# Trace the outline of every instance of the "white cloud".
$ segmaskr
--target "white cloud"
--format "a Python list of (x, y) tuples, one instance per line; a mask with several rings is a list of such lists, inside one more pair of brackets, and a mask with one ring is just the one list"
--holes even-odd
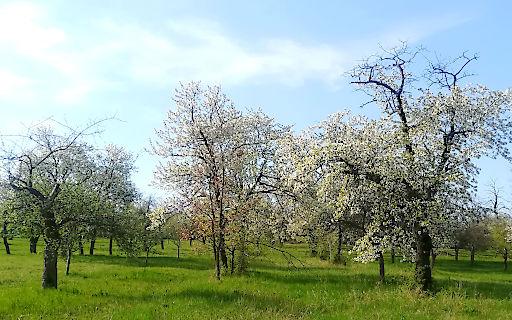
[(91, 22), (90, 32), (94, 40), (87, 42), (76, 35), (76, 31), (59, 28), (46, 9), (40, 6), (27, 3), (0, 5), (0, 30), (10, 30), (0, 33), (0, 49), (14, 52), (25, 62), (38, 66), (29, 79), (12, 72), (0, 74), (0, 79), (6, 86), (0, 93), (0, 97), (11, 96), (20, 88), (38, 83), (39, 88), (33, 87), (34, 97), (42, 96), (51, 101), (64, 105), (82, 102), (93, 92), (114, 85), (136, 84), (140, 83), (160, 87), (172, 87), (179, 81), (198, 80), (233, 85), (265, 81), (291, 86), (301, 85), (308, 80), (321, 81), (330, 85), (335, 84), (344, 70), (352, 64), (355, 59), (366, 54), (365, 50), (371, 42), (372, 51), (377, 42), (387, 45), (398, 39), (414, 41), (461, 22), (456, 20), (415, 21), (392, 30), (385, 31), (366, 39), (345, 43), (341, 46), (330, 44), (308, 44), (286, 39), (263, 39), (247, 44), (232, 37), (215, 22), (200, 20), (175, 20), (164, 23), (158, 31), (143, 26), (115, 21)]
[(0, 98), (11, 98), (21, 94), (25, 94), (23, 89), (28, 87), (32, 81), (27, 78), (13, 73), (9, 71), (0, 69)]

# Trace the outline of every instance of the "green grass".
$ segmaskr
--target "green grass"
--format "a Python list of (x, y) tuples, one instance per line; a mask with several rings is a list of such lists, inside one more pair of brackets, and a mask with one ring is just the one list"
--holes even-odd
[(410, 289), (409, 282), (413, 269), (412, 264), (386, 262), (387, 282), (379, 285), (377, 264), (350, 263), (346, 266), (336, 266), (307, 256), (306, 247), (298, 245), (287, 245), (287, 249), (303, 259), (308, 267), (296, 270), (275, 252), (266, 252), (261, 256), (252, 259), (248, 276), (226, 276), (219, 282), (213, 278), (213, 265), (209, 251), (196, 241), (192, 248), (184, 243), (183, 256), (179, 260), (174, 257), (174, 247), (168, 243), (166, 250), (152, 255), (146, 268), (143, 259), (130, 259), (120, 256), (107, 256), (107, 241), (100, 241), (96, 256), (73, 256), (70, 275), (64, 276), (64, 259), (59, 261), (59, 290), (41, 290), (40, 285), (42, 266), (42, 254), (32, 255), (28, 254), (28, 240), (16, 239), (12, 241), (12, 255), (8, 257), (2, 247), (0, 254), (0, 319), (295, 319), (512, 319), (512, 272), (504, 272), (498, 256), (481, 256), (474, 266), (470, 266), (466, 255), (461, 257), (461, 261), (453, 261), (453, 257), (439, 256), (435, 267), (436, 293), (430, 296), (422, 296)]

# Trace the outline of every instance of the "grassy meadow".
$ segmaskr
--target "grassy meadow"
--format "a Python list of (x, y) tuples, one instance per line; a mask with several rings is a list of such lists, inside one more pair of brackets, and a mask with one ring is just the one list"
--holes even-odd
[(264, 251), (261, 256), (251, 258), (249, 274), (244, 276), (225, 276), (220, 282), (214, 279), (213, 262), (208, 248), (195, 240), (192, 247), (184, 241), (180, 260), (175, 257), (175, 247), (168, 242), (164, 251), (158, 250), (151, 255), (146, 266), (143, 258), (129, 258), (117, 255), (108, 256), (107, 241), (98, 241), (95, 256), (73, 256), (70, 275), (64, 275), (65, 259), (59, 260), (59, 289), (44, 290), (40, 288), (42, 265), (42, 245), (40, 241), (37, 255), (29, 255), (27, 239), (15, 239), (11, 241), (12, 255), (7, 256), (2, 247), (0, 253), (0, 319), (295, 319), (512, 319), (512, 272), (504, 272), (500, 259), (492, 253), (477, 256), (476, 265), (470, 266), (467, 256), (462, 255), (458, 262), (449, 256), (439, 256), (433, 273), (436, 281), (436, 292), (430, 296), (422, 296), (410, 289), (409, 280), (413, 271), (413, 265), (399, 262), (392, 264), (386, 258), (386, 284), (380, 284), (378, 280), (378, 267), (377, 263), (363, 264), (350, 262), (345, 266), (335, 266), (328, 262), (308, 257), (306, 245), (286, 245), (286, 249), (304, 261), (306, 267), (293, 268), (278, 252)]

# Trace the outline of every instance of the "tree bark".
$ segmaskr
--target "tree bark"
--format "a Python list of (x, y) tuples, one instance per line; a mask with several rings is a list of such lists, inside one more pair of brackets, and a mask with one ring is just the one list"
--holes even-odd
[[(337, 249), (334, 261), (339, 264), (343, 262), (342, 252), (343, 238), (343, 231), (341, 221), (338, 221), (337, 226)], [(345, 263), (344, 263), (345, 265), (347, 264)]]
[(433, 270), (435, 263), (437, 255), (434, 248), (432, 248), (431, 251), (431, 260), (430, 267), (431, 265), (431, 270)]
[(379, 270), (380, 282), (382, 282), (383, 283), (385, 279), (385, 268), (384, 259), (382, 251), (381, 250), (378, 254), (379, 266)]
[(92, 255), (90, 256), (94, 255), (95, 243), (96, 239), (97, 238), (93, 237), (90, 242), (89, 255)]
[(160, 241), (161, 249), (161, 250), (165, 250), (164, 244), (164, 240), (162, 240)]
[(191, 236), (189, 239), (189, 246), (192, 247), (193, 243), (193, 239)]
[(457, 244), (455, 246), (455, 261), (458, 261), (459, 259), (459, 248)]
[(3, 241), (6, 252), (9, 256), (11, 254), (10, 247), (8, 240), (7, 231), (7, 221), (5, 221), (3, 222), (2, 235)]
[(36, 254), (37, 252), (37, 245), (39, 237), (40, 236), (31, 236), (29, 239), (29, 243), (30, 253)]
[(178, 238), (177, 243), (177, 259), (180, 259), (180, 254), (181, 244), (181, 240), (182, 239)]
[(507, 271), (508, 269), (508, 249), (506, 248), (505, 247), (503, 252), (504, 266), (504, 270)]
[(318, 254), (318, 240), (316, 236), (315, 230), (313, 228), (309, 228), (308, 230), (308, 234), (310, 250), (310, 254), (312, 257), (316, 257)]
[(235, 252), (236, 250), (234, 246), (232, 249), (230, 249), (231, 260), (230, 273), (232, 275), (234, 274), (235, 268)]
[(66, 273), (64, 274), (69, 275), (70, 265), (72, 252), (70, 247), (68, 247), (67, 251), (66, 268)]
[(44, 258), (44, 267), (42, 277), (42, 288), (57, 288), (57, 273), (58, 249), (60, 240), (60, 236), (57, 223), (56, 223), (54, 215), (49, 209), (46, 209), (42, 212), (44, 224), (44, 235), (45, 239)]
[(470, 250), (470, 261), (471, 265), (473, 265), (475, 261), (475, 252), (476, 250), (474, 245), (472, 243)]
[(431, 291), (433, 284), (430, 261), (430, 257), (432, 246), (432, 240), (428, 232), (425, 228), (421, 227), (416, 227), (416, 250), (415, 273), (415, 280), (416, 284), (420, 290), (425, 291)]
[(109, 255), (112, 256), (113, 252), (113, 239), (112, 234), (109, 238)]
[(80, 237), (79, 241), (78, 239), (79, 253), (80, 255), (84, 255), (84, 250), (82, 238)]

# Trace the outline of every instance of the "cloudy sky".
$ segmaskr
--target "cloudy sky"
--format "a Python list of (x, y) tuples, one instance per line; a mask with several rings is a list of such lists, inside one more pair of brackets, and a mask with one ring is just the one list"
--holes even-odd
[[(483, 83), (499, 90), (512, 86), (512, 35), (511, 4), (507, 1), (423, 1), (415, 4), (411, 1), (165, 1), (66, 1), (52, 0), (28, 2), (0, 0), (0, 133), (16, 133), (33, 123), (50, 116), (78, 127), (87, 121), (114, 115), (121, 120), (106, 124), (100, 142), (121, 144), (138, 156), (136, 182), (140, 188), (149, 193), (154, 191), (150, 186), (155, 160), (144, 152), (155, 127), (159, 127), (168, 109), (172, 107), (171, 96), (180, 81), (200, 80), (207, 84), (221, 84), (226, 92), (242, 107), (259, 107), (285, 124), (294, 124), (298, 130), (326, 118), (327, 114), (347, 108), (369, 114), (376, 111), (358, 108), (363, 100), (350, 86), (343, 73), (361, 59), (377, 51), (380, 46), (391, 47), (403, 41), (422, 46), (441, 57), (454, 57), (464, 51), (479, 54), (480, 58), (471, 70), (476, 74), (470, 81)], [(495, 179), (510, 195), (512, 182), (511, 167), (502, 160), (483, 160), (480, 182), (483, 195), (489, 179)]]

